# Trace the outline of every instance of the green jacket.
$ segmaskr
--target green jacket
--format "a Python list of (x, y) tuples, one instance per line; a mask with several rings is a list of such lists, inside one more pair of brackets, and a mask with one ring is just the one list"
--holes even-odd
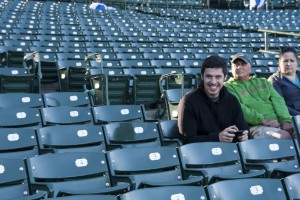
[(268, 119), (278, 120), (279, 123), (286, 122), (292, 122), (292, 118), (289, 113), (283, 98), (279, 95), (272, 85), (266, 80), (268, 79), (252, 77), (249, 81), (244, 82), (240, 80), (231, 77), (225, 84), (226, 88), (234, 95), (237, 97), (241, 105), (245, 118), (247, 122), (250, 126), (260, 125), (263, 118)]

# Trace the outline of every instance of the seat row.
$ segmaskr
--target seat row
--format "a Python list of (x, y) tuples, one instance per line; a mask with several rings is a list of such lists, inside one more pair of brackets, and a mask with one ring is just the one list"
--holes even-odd
[[(252, 195), (259, 199), (287, 199), (288, 194), (291, 199), (299, 197), (299, 187), (295, 186), (299, 183), (299, 158), (297, 141), (292, 140), (262, 139), (260, 140), (250, 140), (238, 143), (207, 142), (182, 145), (178, 147), (166, 146), (120, 148), (105, 152), (90, 152), (77, 150), (63, 153), (49, 153), (25, 158), (24, 163), (22, 159), (0, 158), (3, 181), (0, 187), (0, 193), (9, 199), (16, 198), (33, 194), (48, 197), (56, 197), (68, 195), (104, 194), (115, 195), (121, 194), (130, 195), (129, 191), (143, 192), (142, 188), (156, 187), (166, 187), (166, 190), (161, 188), (161, 191), (168, 191), (169, 186), (190, 186), (198, 187), (198, 190), (203, 190), (203, 185), (212, 190), (210, 199), (239, 199), (243, 197)], [(230, 187), (235, 193), (228, 194), (222, 190), (229, 190), (225, 185), (231, 183), (234, 188)], [(290, 181), (298, 181), (287, 187), (282, 184)], [(237, 194), (236, 192), (239, 184), (243, 185)], [(13, 191), (6, 195), (8, 187)], [(19, 188), (18, 192), (15, 188)]]

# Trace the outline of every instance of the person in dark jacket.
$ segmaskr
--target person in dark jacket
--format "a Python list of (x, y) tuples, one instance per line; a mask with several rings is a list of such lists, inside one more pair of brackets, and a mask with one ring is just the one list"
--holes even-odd
[[(223, 86), (227, 76), (227, 63), (225, 59), (217, 55), (212, 55), (204, 60), (202, 65), (201, 72), (202, 80), (198, 88), (187, 94), (182, 98), (178, 106), (178, 125), (184, 144), (188, 143), (213, 141), (228, 142), (235, 142), (248, 140), (249, 128), (245, 120), (238, 100)], [(239, 130), (243, 130), (241, 135), (234, 134)]]
[(268, 80), (272, 83), (277, 92), (283, 97), (288, 108), (290, 115), (295, 116), (300, 114), (300, 72), (298, 69), (298, 57), (297, 50), (292, 47), (286, 47), (281, 50), (279, 58), (279, 67), (277, 72), (270, 76)]

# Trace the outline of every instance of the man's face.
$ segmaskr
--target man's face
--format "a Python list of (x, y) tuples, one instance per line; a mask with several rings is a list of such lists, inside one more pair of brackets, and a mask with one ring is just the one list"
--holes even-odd
[(232, 65), (232, 74), (235, 79), (246, 80), (248, 80), (250, 76), (251, 72), (251, 65), (247, 63), (240, 59), (236, 59)]
[(206, 68), (202, 77), (204, 82), (204, 89), (209, 98), (215, 98), (219, 96), (220, 91), (224, 84), (225, 78), (222, 68)]
[(283, 54), (279, 60), (279, 62), (280, 72), (285, 75), (290, 75), (290, 76), (294, 75), (296, 71), (298, 66), (298, 62), (296, 57), (295, 57), (294, 53), (290, 52), (287, 52)]

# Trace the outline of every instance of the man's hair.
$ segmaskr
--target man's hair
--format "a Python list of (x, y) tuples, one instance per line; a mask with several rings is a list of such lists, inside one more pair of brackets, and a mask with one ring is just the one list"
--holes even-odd
[(205, 59), (204, 60), (202, 64), (201, 71), (201, 75), (203, 75), (205, 71), (206, 68), (221, 68), (224, 74), (224, 76), (226, 76), (228, 72), (227, 63), (226, 59), (222, 57), (218, 56), (220, 55), (215, 54), (215, 55), (210, 56)]
[(297, 60), (298, 60), (298, 54), (297, 50), (293, 47), (283, 47), (280, 52), (279, 57), (279, 61), (283, 56), (284, 54), (289, 52), (293, 53)]

